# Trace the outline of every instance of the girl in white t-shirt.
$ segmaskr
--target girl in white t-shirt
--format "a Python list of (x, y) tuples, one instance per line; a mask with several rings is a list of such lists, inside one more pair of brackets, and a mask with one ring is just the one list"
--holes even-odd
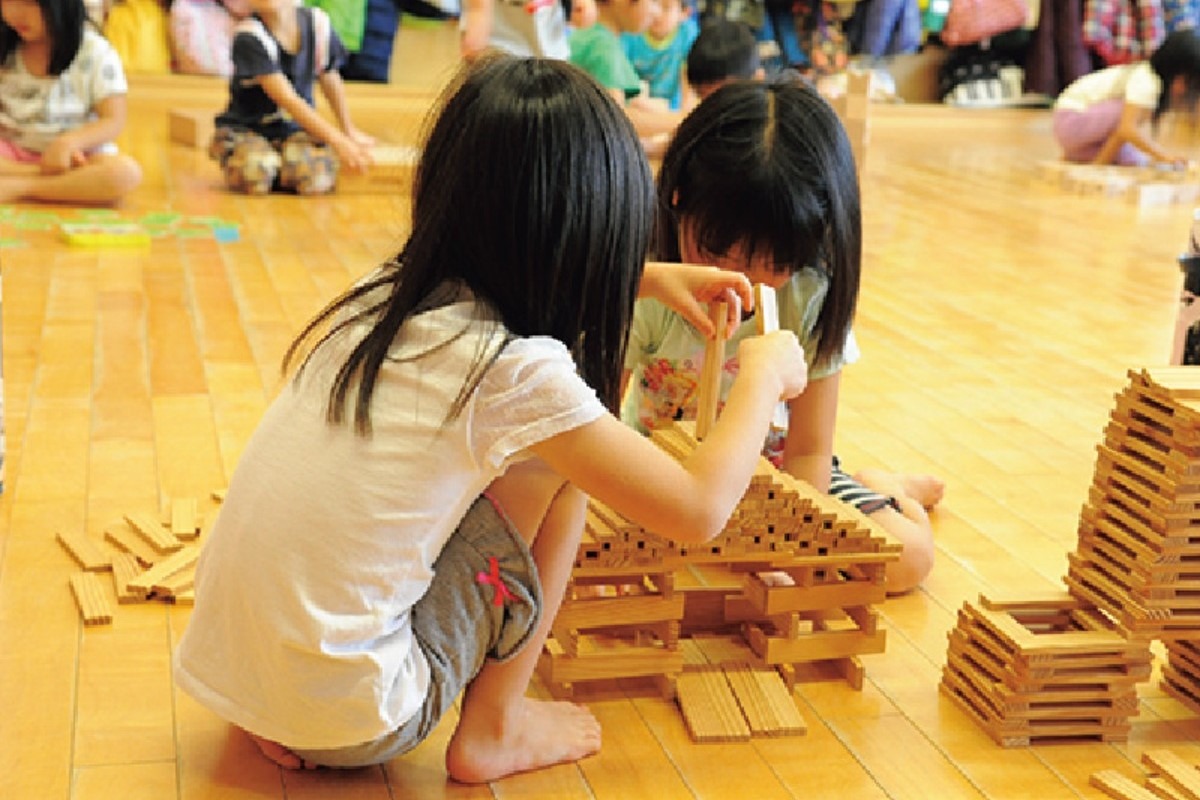
[(1053, 132), (1066, 160), (1076, 163), (1142, 165), (1154, 161), (1181, 166), (1187, 159), (1162, 147), (1154, 138), (1154, 127), (1169, 108), (1195, 114), (1200, 94), (1200, 36), (1193, 28), (1171, 32), (1147, 61), (1112, 66), (1083, 76), (1064, 89), (1054, 105)]
[(638, 293), (663, 300), (709, 330), (700, 304), (734, 292), (750, 300), (745, 277), (707, 267), (643, 266), (655, 204), (651, 172), (629, 121), (596, 83), (565, 61), (484, 57), (455, 82), (426, 140), (413, 191), (411, 234), (398, 255), (339, 297), (304, 330), (291, 352), (301, 363), (247, 444), (197, 568), (195, 609), (180, 644), (175, 673), (182, 690), (248, 733), (267, 757), (284, 767), (361, 765), (389, 760), (424, 740), (462, 692), (461, 711), (445, 759), (451, 778), (474, 783), (584, 757), (600, 748), (599, 723), (582, 705), (528, 699), (524, 694), (578, 554), (588, 493), (648, 529), (684, 542), (700, 543), (718, 534), (749, 484), (775, 403), (803, 391), (807, 368), (793, 332), (750, 338), (740, 348), (742, 368), (719, 423), (688, 459), (678, 462), (614, 417), (629, 324)]
[(127, 87), (120, 59), (106, 40), (91, 27), (83, 0), (4, 0), (0, 5), (0, 202), (27, 200), (103, 205), (117, 202), (141, 182), (141, 169), (132, 158), (117, 153), (113, 142), (125, 125)]

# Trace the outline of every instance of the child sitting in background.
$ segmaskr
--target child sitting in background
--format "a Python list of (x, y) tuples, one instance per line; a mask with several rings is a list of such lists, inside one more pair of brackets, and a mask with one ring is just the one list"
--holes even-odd
[(570, 61), (587, 72), (602, 85), (626, 112), (643, 141), (669, 134), (677, 126), (682, 116), (640, 96), (642, 91), (641, 80), (622, 47), (620, 33), (638, 34), (645, 31), (657, 12), (658, 0), (596, 0), (597, 21), (592, 27), (572, 31), (570, 38)]
[[(249, 0), (253, 15), (237, 24), (232, 51), (234, 73), (229, 82), (230, 98), (227, 109), (216, 117), (216, 130), (208, 153), (220, 163), (228, 187), (253, 194), (267, 193), (277, 186), (306, 195), (333, 191), (339, 166), (358, 171), (370, 166), (373, 139), (352, 125), (338, 68), (348, 55), (323, 10), (296, 6), (295, 0)], [(318, 83), (339, 125), (331, 125), (314, 109), (313, 84)]]
[(1111, 66), (1083, 76), (1065, 88), (1054, 103), (1053, 132), (1065, 160), (1077, 163), (1143, 165), (1153, 161), (1182, 165), (1187, 159), (1163, 148), (1145, 127), (1156, 125), (1166, 111), (1173, 108), (1195, 115), (1200, 97), (1200, 34), (1191, 28), (1172, 31), (1147, 61)]
[(615, 418), (624, 344), (637, 293), (659, 298), (695, 319), (701, 303), (750, 291), (744, 276), (711, 268), (644, 264), (655, 204), (652, 176), (629, 121), (585, 73), (559, 60), (484, 57), (451, 88), (424, 144), (412, 191), (410, 235), (399, 252), (318, 314), (289, 351), (299, 368), (268, 409), (242, 455), (196, 570), (197, 602), (178, 649), (174, 677), (201, 704), (247, 731), (266, 757), (283, 767), (368, 765), (391, 760), (425, 740), (457, 702), (460, 708), (444, 761), (450, 778), (472, 784), (587, 756), (600, 748), (600, 723), (585, 706), (527, 697), (529, 682), (567, 586), (582, 537), (588, 494), (659, 534), (698, 544), (717, 536), (749, 485), (773, 406), (803, 390), (806, 369), (796, 336), (787, 330), (749, 338), (739, 348), (742, 370), (710, 435), (681, 463)]
[(117, 202), (141, 182), (141, 169), (132, 158), (118, 154), (113, 143), (125, 125), (127, 84), (120, 59), (108, 42), (90, 26), (83, 0), (5, 0), (0, 3), (0, 202), (27, 200), (102, 205)]
[[(852, 152), (841, 122), (826, 101), (798, 77), (785, 76), (773, 81), (738, 81), (726, 84), (701, 102), (680, 124), (664, 156), (658, 179), (660, 209), (656, 254), (665, 261), (716, 265), (777, 289), (779, 327), (794, 332), (803, 344), (810, 377), (806, 389), (788, 402), (787, 428), (767, 436), (762, 453), (783, 471), (858, 507), (904, 544), (901, 559), (886, 568), (887, 592), (912, 590), (930, 570), (934, 553), (931, 525), (924, 509), (940, 501), (943, 483), (928, 476), (903, 477), (877, 471), (860, 474), (861, 484), (840, 470), (832, 453), (841, 369), (859, 356), (851, 328), (860, 285), (861, 219), (858, 184)], [(625, 362), (622, 420), (644, 432), (678, 418), (693, 418), (706, 340), (677, 314), (654, 301), (638, 301)], [(723, 364), (722, 396), (739, 369), (738, 344), (755, 333), (755, 321), (748, 320), (731, 331)]]
[(758, 45), (754, 33), (745, 23), (719, 18), (710, 18), (704, 22), (686, 60), (686, 79), (701, 101), (730, 80), (747, 79), (763, 79), (765, 75), (761, 65)]
[(698, 32), (697, 24), (689, 9), (684, 8), (682, 0), (661, 0), (659, 12), (651, 22), (647, 30), (641, 33), (622, 33), (621, 40), (625, 53), (640, 78), (648, 83), (650, 97), (665, 100), (670, 110), (690, 107), (695, 101), (684, 79), (684, 64)]

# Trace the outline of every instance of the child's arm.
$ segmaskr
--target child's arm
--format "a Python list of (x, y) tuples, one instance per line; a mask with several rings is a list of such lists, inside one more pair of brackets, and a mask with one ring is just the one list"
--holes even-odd
[(753, 294), (750, 282), (742, 273), (707, 266), (659, 262), (647, 262), (639, 287), (639, 297), (655, 299), (677, 312), (707, 338), (715, 334), (705, 304), (716, 301), (729, 301), (730, 325), (735, 326), (740, 323), (737, 303), (732, 302), (732, 296), (740, 300), (740, 309), (753, 310)]
[(783, 331), (744, 340), (739, 346), (740, 372), (733, 384), (721, 416), (702, 443), (681, 463), (609, 414), (589, 424), (547, 439), (530, 448), (561, 476), (631, 520), (659, 534), (681, 542), (700, 543), (718, 534), (742, 497), (758, 462), (774, 404), (802, 392), (807, 375), (802, 350), (793, 332)]
[(1159, 162), (1176, 163), (1184, 160), (1160, 147), (1152, 138), (1145, 133), (1145, 126), (1151, 118), (1152, 114), (1151, 110), (1125, 102), (1117, 127), (1104, 143), (1092, 163), (1099, 165), (1113, 164), (1122, 145), (1129, 143), (1146, 153)]
[(316, 139), (327, 144), (334, 149), (343, 164), (353, 170), (361, 170), (370, 164), (370, 157), (366, 149), (353, 141), (339, 129), (325, 119), (297, 93), (285, 75), (279, 71), (258, 77), (259, 84), (267, 95), (308, 133)]
[(819, 491), (827, 493), (830, 483), (834, 434), (840, 383), (840, 372), (810, 382), (802, 393), (789, 401), (788, 430), (783, 452), (781, 466), (786, 473), (807, 482)]
[(352, 122), (346, 101), (344, 83), (340, 73), (335, 70), (329, 70), (318, 76), (318, 82), (322, 92), (342, 131), (355, 143), (365, 148), (371, 148), (375, 143), (375, 139), (359, 129)]
[(639, 136), (646, 137), (672, 133), (682, 120), (684, 116), (679, 112), (649, 108), (639, 104), (629, 102), (623, 90), (616, 88), (609, 88), (608, 92), (625, 111)]
[(494, 11), (493, 0), (462, 0), (462, 24), (460, 38), (460, 54), (467, 61), (475, 60), (487, 47), (491, 36)]
[(79, 127), (63, 133), (56, 137), (43, 152), (41, 161), (43, 173), (60, 173), (87, 163), (87, 153), (116, 139), (124, 127), (127, 113), (126, 97), (122, 95), (110, 95), (97, 103), (94, 107), (96, 118)]

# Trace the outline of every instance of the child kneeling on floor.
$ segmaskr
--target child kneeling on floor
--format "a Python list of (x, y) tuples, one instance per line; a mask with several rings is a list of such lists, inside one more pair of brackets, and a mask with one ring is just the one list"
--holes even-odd
[[(216, 116), (216, 130), (208, 153), (220, 163), (228, 188), (252, 194), (264, 194), (278, 188), (308, 195), (333, 191), (339, 168), (361, 171), (370, 165), (373, 139), (352, 124), (339, 71), (348, 54), (323, 10), (299, 6), (292, 0), (249, 0), (253, 15), (237, 24), (232, 45), (233, 74), (229, 83), (230, 97), (227, 109)], [(338, 122), (336, 126), (325, 120), (314, 107), (313, 86), (318, 83)]]

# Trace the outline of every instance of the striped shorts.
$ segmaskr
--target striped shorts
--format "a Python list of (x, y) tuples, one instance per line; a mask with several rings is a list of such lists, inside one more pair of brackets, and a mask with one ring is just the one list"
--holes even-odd
[(870, 514), (889, 506), (899, 511), (899, 506), (895, 498), (877, 493), (857, 481), (851, 476), (842, 470), (838, 459), (834, 457), (831, 475), (829, 494), (840, 500), (857, 508), (864, 514)]

